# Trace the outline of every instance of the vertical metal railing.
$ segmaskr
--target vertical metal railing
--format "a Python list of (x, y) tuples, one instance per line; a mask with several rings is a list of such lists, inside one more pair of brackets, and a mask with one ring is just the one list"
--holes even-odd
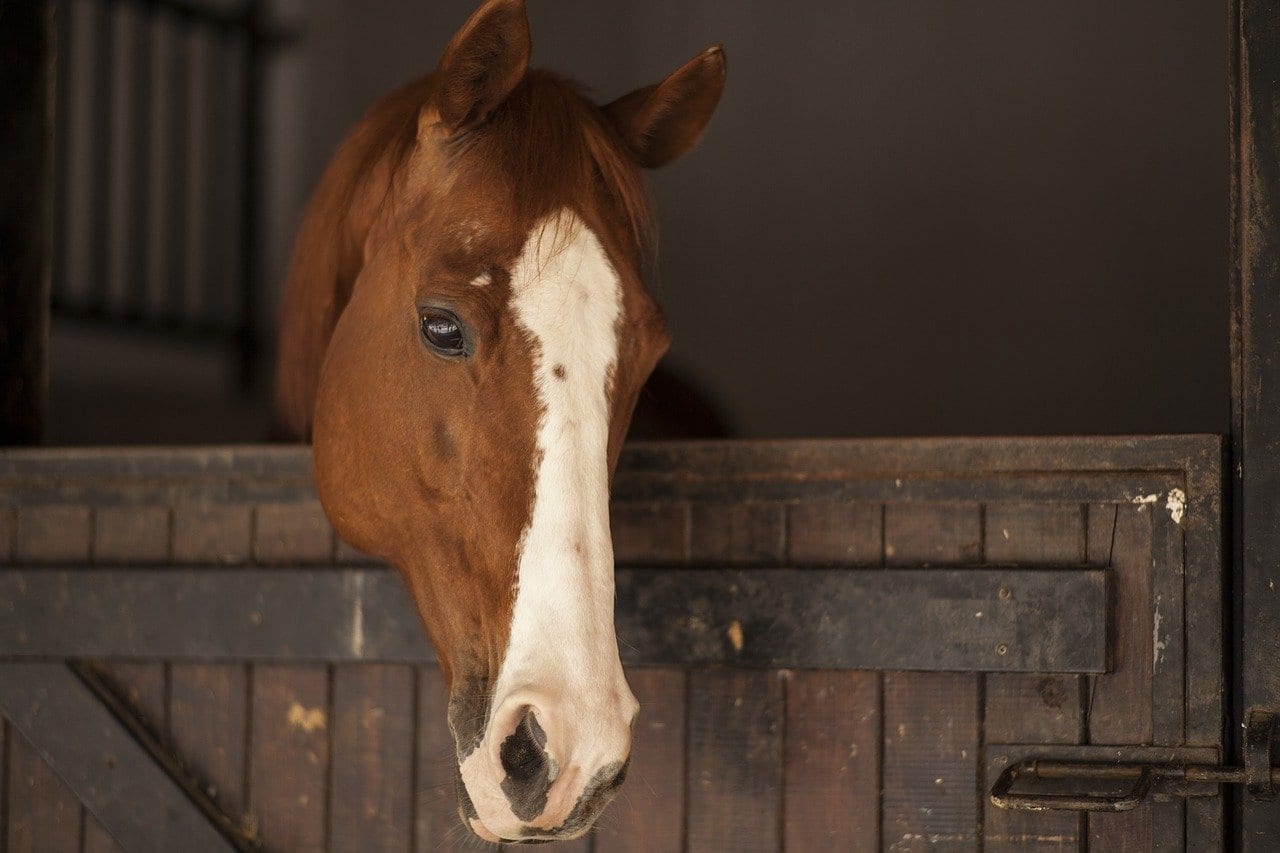
[(265, 43), (259, 11), (254, 0), (57, 0), (59, 43), (55, 153), (55, 253), (52, 281), (53, 313), (225, 341), (235, 356), (241, 386), (251, 386), (257, 366), (257, 193), (261, 67)]

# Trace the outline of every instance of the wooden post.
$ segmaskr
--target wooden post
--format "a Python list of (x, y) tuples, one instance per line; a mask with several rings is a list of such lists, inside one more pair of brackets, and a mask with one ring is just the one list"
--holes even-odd
[(52, 220), (51, 216), (53, 96), (55, 47), (52, 4), (43, 0), (0, 0), (0, 133), (0, 445), (38, 443), (43, 432), (47, 392), (50, 263), (52, 254)]
[[(1237, 645), (1234, 740), (1240, 742), (1239, 722), (1247, 719), (1251, 708), (1280, 709), (1280, 111), (1280, 6), (1273, 0), (1232, 0), (1230, 23), (1231, 63), (1232, 221), (1231, 332), (1233, 413), (1232, 438), (1234, 589)], [(1273, 851), (1280, 836), (1280, 800), (1259, 803), (1240, 791), (1239, 850)]]

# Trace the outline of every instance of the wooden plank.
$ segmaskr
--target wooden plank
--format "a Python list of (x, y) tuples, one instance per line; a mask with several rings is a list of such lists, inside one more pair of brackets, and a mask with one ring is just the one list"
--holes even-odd
[(1106, 576), (1093, 570), (979, 570), (781, 569), (712, 571), (693, 569), (617, 573), (617, 625), (624, 661), (652, 663), (730, 663), (743, 666), (774, 667), (1088, 672), (1106, 668)]
[(169, 508), (161, 506), (144, 506), (124, 505), (99, 507), (95, 514), (93, 555), (96, 563), (162, 563), (171, 559), (170, 536), (171, 521)]
[(344, 665), (333, 668), (332, 797), (329, 816), (329, 850), (335, 853), (385, 851), (410, 851), (412, 842), (412, 813), (414, 790), (414, 678), (412, 669), (404, 665)]
[(1086, 555), (1085, 509), (1080, 505), (1068, 503), (992, 503), (986, 507), (985, 560), (990, 563), (1006, 562), (1031, 565), (1040, 564), (1060, 565), (1084, 562)]
[(704, 670), (690, 673), (688, 766), (687, 771), (688, 808), (686, 845), (690, 853), (724, 850), (725, 839), (732, 839), (736, 853), (780, 850), (783, 694), (777, 673), (734, 670)]
[(611, 506), (610, 519), (615, 558), (617, 564), (638, 563), (648, 565), (686, 560), (689, 555), (689, 536), (690, 514), (689, 505), (681, 503), (651, 504), (616, 503)]
[(399, 577), (390, 569), (362, 570), (233, 569), (215, 570), (175, 569), (2, 570), (0, 595), (18, 606), (0, 611), (5, 655), (10, 644), (42, 657), (87, 657), (252, 660), (429, 660), (431, 653), (419, 619)]
[(172, 666), (170, 704), (170, 743), (208, 795), (230, 816), (238, 817), (245, 812), (245, 740), (247, 732), (247, 668), (244, 664), (196, 665), (179, 663)]
[(255, 556), (257, 561), (263, 563), (299, 563), (332, 561), (335, 548), (335, 537), (318, 500), (261, 505), (256, 509)]
[(691, 508), (690, 556), (696, 560), (736, 563), (769, 563), (781, 560), (785, 550), (784, 505), (777, 503), (696, 503)]
[[(1110, 563), (1114, 576), (1113, 624), (1114, 628), (1112, 671), (1093, 677), (1092, 693), (1089, 699), (1089, 740), (1099, 744), (1149, 744), (1152, 737), (1152, 706), (1151, 683), (1153, 613), (1151, 607), (1152, 536), (1151, 513), (1146, 505), (1121, 505), (1116, 512)], [(1109, 524), (1104, 513), (1099, 521), (1104, 527)]]
[[(1078, 676), (1019, 673), (992, 673), (984, 678), (983, 742), (1079, 744), (1083, 734), (1082, 682)], [(1086, 556), (1086, 508), (1076, 504), (992, 504), (986, 508), (986, 557), (989, 562), (1048, 563), (1084, 563)], [(1077, 850), (1083, 830), (1082, 817), (1070, 812), (1025, 812), (997, 809), (984, 797), (983, 849), (987, 851), (1044, 850)]]
[(23, 736), (15, 735), (9, 745), (8, 811), (5, 841), (7, 853), (71, 853), (80, 849), (82, 809), (73, 792), (64, 785), (35, 748)]
[[(235, 850), (237, 845), (209, 821), (215, 813), (194, 793), (174, 780), (175, 767), (164, 764), (160, 755), (145, 747), (140, 730), (131, 730), (102, 701), (110, 695), (92, 688), (65, 665), (41, 663), (0, 663), (0, 711), (52, 767), (79, 799), (127, 850)], [(77, 846), (80, 832), (77, 807), (76, 828)]]
[(970, 504), (895, 504), (885, 506), (884, 531), (884, 547), (886, 564), (893, 565), (952, 563), (970, 561), (975, 562), (981, 559), (981, 532), (980, 515), (976, 507)]
[[(1231, 111), (1231, 241), (1232, 465), (1236, 505), (1233, 514), (1234, 603), (1238, 631), (1235, 678), (1240, 694), (1238, 711), (1246, 715), (1249, 708), (1280, 708), (1280, 594), (1280, 462), (1275, 451), (1280, 444), (1280, 364), (1276, 343), (1280, 338), (1280, 131), (1275, 105), (1280, 102), (1280, 33), (1274, 4), (1265, 0), (1229, 0), (1230, 67), (1228, 71)], [(1242, 796), (1239, 800), (1240, 846), (1247, 853), (1273, 850), (1280, 835), (1280, 798), (1262, 802)], [(1241, 737), (1234, 720), (1227, 727), (1237, 745)]]
[(788, 560), (794, 563), (842, 563), (872, 565), (880, 563), (882, 552), (882, 507), (876, 503), (850, 503), (820, 502), (788, 506), (787, 533)]
[(183, 502), (173, 507), (173, 546), (174, 560), (180, 563), (218, 563), (230, 565), (249, 563), (252, 547), (252, 508), (244, 505), (214, 505), (202, 501), (197, 503)]
[[(617, 573), (617, 623), (624, 663), (727, 663), (763, 667), (1092, 672), (1106, 668), (1106, 582), (1101, 570), (929, 570), (831, 569), (683, 570), (620, 569)], [(0, 613), (0, 654), (46, 657), (110, 656), (123, 658), (378, 661), (420, 662), (431, 658), (419, 618), (394, 571), (388, 569), (308, 570), (0, 570), (0, 594), (17, 605)]]
[(418, 668), (416, 783), (414, 804), (415, 822), (414, 834), (417, 853), (435, 853), (439, 851), (459, 851), (474, 848), (469, 831), (462, 826), (459, 817), (456, 791), (457, 777), (457, 762), (454, 744), (447, 721), (449, 691), (437, 666), (423, 666)]
[(0, 165), (0, 245), (6, 248), (0, 256), (0, 445), (39, 443), (44, 430), (47, 405), (50, 294), (49, 290), (53, 248), (52, 226), (54, 98), (52, 82), (56, 76), (55, 2), (8, 3), (0, 20), (0, 56), (4, 56), (5, 84), (0, 90)]
[(167, 670), (166, 664), (134, 663), (120, 661), (94, 662), (93, 667), (106, 684), (131, 710), (139, 722), (161, 743), (168, 743), (169, 721)]
[(252, 722), (249, 785), (249, 822), (267, 850), (322, 850), (326, 842), (326, 799), (329, 758), (330, 680), (326, 666), (265, 666), (256, 666), (252, 673)]
[(85, 810), (83, 818), (85, 822), (84, 827), (84, 834), (83, 853), (126, 853), (123, 848), (119, 845), (92, 815)]
[(1181, 524), (1185, 508), (1185, 492), (1180, 492), (1172, 510), (1164, 495), (1155, 505), (1147, 507), (1152, 522), (1151, 599), (1148, 604), (1152, 629), (1151, 693), (1152, 697), (1152, 741), (1157, 744), (1176, 745), (1185, 741), (1185, 714), (1187, 702), (1184, 578), (1184, 543)]
[(676, 853), (682, 849), (684, 822), (687, 673), (675, 668), (638, 667), (627, 670), (627, 678), (642, 710), (635, 726), (631, 761), (627, 780), (619, 796), (600, 819), (595, 832), (596, 849), (601, 853)]
[(976, 675), (957, 673), (885, 673), (884, 678), (884, 746), (882, 818), (882, 849), (977, 850), (978, 802), (978, 688)]
[(15, 559), (36, 562), (75, 562), (88, 560), (91, 552), (92, 513), (90, 507), (73, 505), (48, 505), (50, 506), (19, 507)]
[(879, 820), (881, 720), (879, 673), (843, 671), (793, 672), (786, 682), (786, 734), (784, 766), (784, 850), (871, 850), (879, 845)]

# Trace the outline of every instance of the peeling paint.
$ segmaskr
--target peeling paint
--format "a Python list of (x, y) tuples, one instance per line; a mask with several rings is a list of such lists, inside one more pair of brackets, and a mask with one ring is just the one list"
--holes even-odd
[(292, 727), (308, 734), (325, 729), (327, 722), (325, 712), (319, 707), (307, 708), (295, 701), (291, 705), (287, 714), (287, 723)]
[(1186, 507), (1186, 494), (1182, 489), (1174, 488), (1168, 494), (1165, 506), (1175, 524), (1180, 524), (1184, 516)]
[(744, 645), (744, 639), (743, 630), (741, 624), (738, 620), (733, 620), (730, 624), (727, 630), (727, 636), (736, 654), (740, 653)]
[(1131, 502), (1136, 505), (1151, 505), (1156, 504), (1160, 496), (1158, 493), (1153, 493), (1145, 496), (1139, 495), (1131, 498)]
[(354, 657), (359, 658), (363, 657), (365, 639), (364, 624), (364, 605), (363, 601), (364, 587), (364, 573), (356, 572), (350, 582), (354, 587), (351, 624), (351, 650)]

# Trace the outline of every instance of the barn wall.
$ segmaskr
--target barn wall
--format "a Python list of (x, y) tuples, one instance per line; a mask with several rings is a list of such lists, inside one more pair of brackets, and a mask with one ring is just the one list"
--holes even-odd
[[(1221, 746), (1219, 444), (1203, 437), (1135, 440), (845, 442), (841, 443), (646, 445), (624, 454), (612, 512), (618, 563), (640, 567), (806, 566), (891, 568), (1095, 566), (1109, 568), (1113, 589), (1112, 669), (1105, 674), (782, 670), (727, 667), (635, 667), (627, 674), (642, 706), (629, 782), (593, 837), (564, 848), (582, 851), (1107, 849), (1215, 849), (1221, 838), (1221, 800), (1159, 802), (1124, 815), (1024, 814), (999, 811), (985, 802), (994, 774), (1030, 752), (1139, 745), (1199, 748), (1198, 761)], [(444, 686), (435, 667), (390, 663), (290, 665), (158, 660), (99, 663), (108, 679), (228, 813), (272, 850), (433, 851), (473, 847), (456, 823)], [(365, 560), (335, 539), (310, 488), (308, 455), (299, 449), (52, 453), (0, 456), (0, 558), (30, 567), (78, 565), (186, 566), (215, 574), (228, 566), (339, 568)], [(1, 727), (0, 809), (9, 850), (113, 850), (113, 843), (11, 725)], [(710, 627), (732, 659), (732, 627)], [(752, 643), (753, 623), (738, 626), (738, 642)], [(1176, 515), (1165, 504), (1176, 489), (1184, 502)], [(961, 626), (938, 623), (943, 635)]]

